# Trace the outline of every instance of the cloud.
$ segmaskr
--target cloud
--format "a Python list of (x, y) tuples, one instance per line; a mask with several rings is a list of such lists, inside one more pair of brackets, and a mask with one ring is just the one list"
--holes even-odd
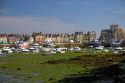
[(59, 2), (56, 4), (61, 5), (91, 5), (92, 3), (91, 2), (83, 1), (67, 1), (69, 0), (65, 1)]
[(79, 4), (84, 5), (92, 5), (92, 3), (90, 2), (82, 2)]
[(112, 11), (112, 13), (117, 14), (125, 14), (125, 10), (116, 10)]
[(2, 9), (0, 9), (0, 15), (5, 15), (9, 13), (5, 10), (3, 9)]
[(27, 34), (34, 32), (32, 31), (38, 32), (43, 31), (41, 32), (50, 33), (71, 33), (75, 31), (76, 29), (77, 31), (77, 29), (74, 24), (69, 24), (62, 21), (56, 18), (50, 17), (32, 17), (24, 16), (26, 17), (11, 16), (0, 16), (0, 31), (4, 33), (5, 32), (14, 32), (25, 33), (29, 33)]
[(74, 4), (76, 2), (72, 1), (63, 1), (61, 2), (56, 3), (59, 5), (65, 5)]
[(102, 8), (98, 8), (99, 11), (106, 11), (107, 13), (107, 11), (113, 14), (125, 14), (125, 7), (104, 7)]
[(101, 7), (103, 8), (98, 8), (98, 10), (114, 10), (125, 9), (125, 7)]
[(118, 14), (121, 15), (125, 14), (125, 7), (117, 7), (113, 9), (110, 11), (114, 14)]

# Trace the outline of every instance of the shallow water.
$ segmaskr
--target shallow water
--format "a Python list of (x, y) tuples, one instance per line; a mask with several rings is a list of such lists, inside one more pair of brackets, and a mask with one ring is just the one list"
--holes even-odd
[[(109, 50), (107, 51), (112, 52), (116, 51), (115, 48), (117, 47), (104, 47), (104, 49), (102, 50), (97, 50), (94, 48), (83, 48), (82, 50), (86, 52), (102, 52), (104, 50)], [(123, 47), (123, 50), (125, 50), (125, 47)]]

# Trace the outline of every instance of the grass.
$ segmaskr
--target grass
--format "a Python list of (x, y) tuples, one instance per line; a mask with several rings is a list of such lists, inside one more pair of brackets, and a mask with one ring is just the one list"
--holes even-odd
[(60, 53), (49, 55), (43, 55), (39, 53), (40, 54), (31, 54), (33, 53), (26, 54), (14, 53), (16, 54), (9, 55), (5, 57), (1, 57), (0, 60), (0, 68), (5, 70), (4, 71), (9, 75), (12, 75), (17, 77), (21, 79), (30, 80), (31, 82), (35, 82), (37, 80), (41, 80), (47, 82), (47, 83), (55, 81), (63, 78), (67, 75), (80, 72), (84, 69), (83, 68), (79, 66), (71, 64), (55, 64), (57, 65), (46, 64), (46, 62), (52, 60), (64, 59), (68, 59), (78, 56), (82, 55), (80, 53), (68, 52), (64, 54), (58, 54)]
[[(90, 64), (90, 63), (94, 64), (92, 63), (94, 62), (85, 63), (88, 64), (86, 67), (82, 65), (84, 64), (76, 61), (80, 61), (78, 60), (73, 59), (77, 57), (82, 61), (88, 59), (88, 60), (92, 60), (97, 54), (103, 57), (110, 57), (106, 55), (111, 55), (111, 53), (106, 53), (102, 52), (93, 54), (94, 53), (88, 52), (90, 53), (86, 52), (82, 53), (83, 52), (67, 52), (63, 54), (58, 53), (50, 55), (43, 55), (40, 53), (36, 54), (30, 53), (27, 54), (15, 53), (4, 57), (0, 57), (0, 68), (1, 72), (5, 73), (5, 74), (14, 76), (16, 78), (24, 80), (28, 80), (30, 83), (34, 83), (38, 81), (44, 81), (46, 83), (50, 83), (54, 82), (54, 83), (67, 77), (69, 77), (74, 74), (79, 74), (90, 73), (88, 72), (95, 68), (96, 67)], [(65, 60), (61, 63), (57, 64), (50, 64), (46, 62), (53, 61), (62, 61), (60, 60)], [(67, 62), (64, 62), (65, 61)]]

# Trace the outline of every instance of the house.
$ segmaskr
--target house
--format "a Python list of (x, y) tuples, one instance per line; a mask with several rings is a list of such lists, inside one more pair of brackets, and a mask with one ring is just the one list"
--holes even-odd
[(110, 29), (105, 29), (101, 30), (101, 34), (99, 39), (102, 43), (103, 44), (109, 44), (113, 41), (112, 40), (122, 41), (121, 40), (125, 39), (125, 33), (121, 27), (118, 26), (120, 25), (113, 23), (114, 24), (110, 25)]
[(38, 32), (38, 33), (33, 32), (32, 37), (34, 38), (34, 42), (41, 43), (45, 41), (45, 36), (46, 35), (42, 34), (42, 32)]
[(7, 40), (7, 36), (4, 34), (0, 34), (0, 43), (3, 44), (7, 44), (8, 43)]

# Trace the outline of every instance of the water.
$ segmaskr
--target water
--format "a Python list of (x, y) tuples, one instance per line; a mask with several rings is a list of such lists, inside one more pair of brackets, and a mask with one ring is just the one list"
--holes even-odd
[[(118, 51), (114, 49), (116, 49), (116, 47), (104, 47), (104, 49), (102, 50), (97, 50), (94, 48), (83, 48), (82, 50), (86, 52), (102, 52), (104, 50), (108, 50), (110, 52)], [(123, 47), (123, 50), (125, 50), (125, 47)]]

